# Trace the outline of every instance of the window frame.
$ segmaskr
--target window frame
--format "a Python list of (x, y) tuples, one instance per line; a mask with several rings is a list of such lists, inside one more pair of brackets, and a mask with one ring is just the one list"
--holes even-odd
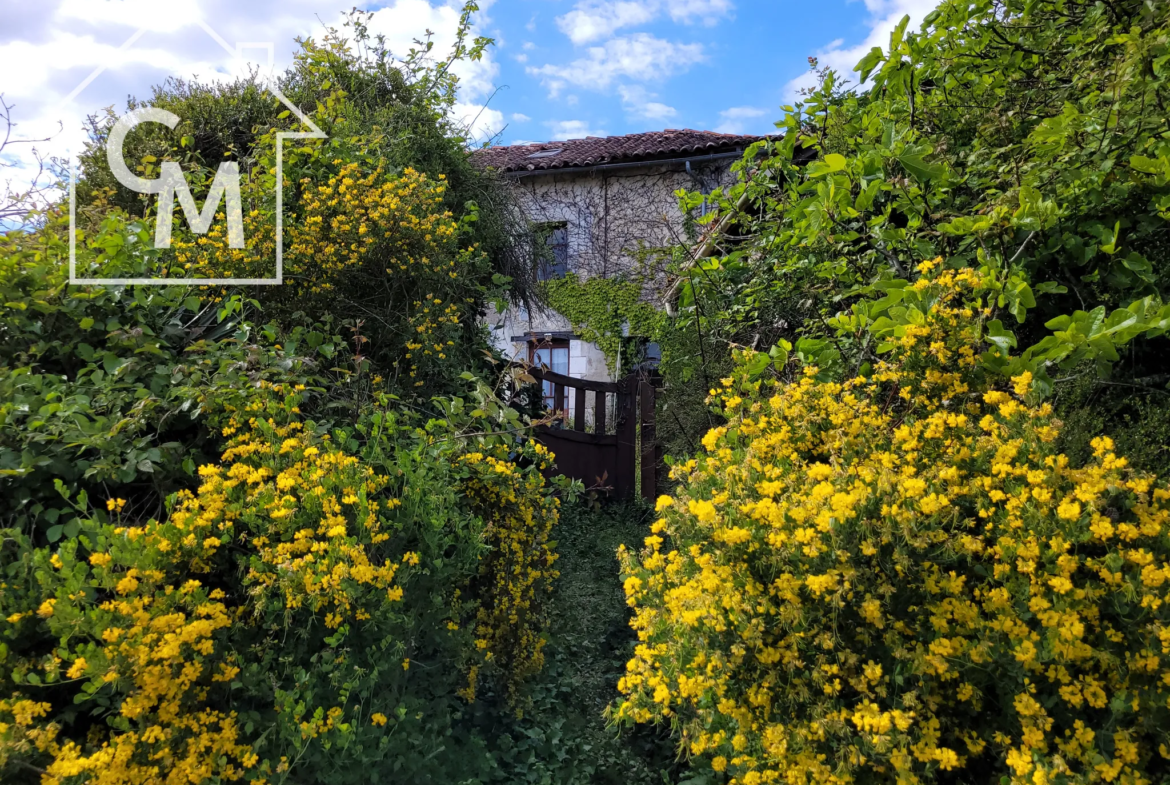
[[(547, 366), (551, 372), (558, 373), (563, 372), (554, 370), (554, 351), (564, 349), (564, 368), (563, 375), (570, 376), (569, 371), (571, 359), (571, 339), (565, 338), (543, 337), (528, 340), (528, 362), (534, 367), (541, 367), (542, 363), (537, 362), (536, 353), (542, 349), (549, 349), (549, 361)], [(542, 395), (544, 403), (546, 409), (552, 411), (555, 405), (555, 389), (552, 383), (547, 381), (542, 381)]]
[[(554, 280), (565, 277), (570, 271), (568, 225), (568, 221), (548, 221), (530, 224), (533, 240), (533, 261), (535, 276), (538, 281)], [(556, 232), (563, 232), (563, 242), (552, 243), (551, 239)], [(562, 249), (560, 253), (562, 258), (558, 259), (558, 248)]]

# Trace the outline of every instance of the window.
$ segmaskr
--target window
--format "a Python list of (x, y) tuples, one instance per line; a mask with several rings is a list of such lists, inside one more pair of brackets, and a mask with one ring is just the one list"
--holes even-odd
[(661, 349), (659, 344), (650, 341), (644, 337), (631, 337), (623, 339), (621, 346), (621, 355), (622, 367), (634, 370), (653, 371), (659, 367), (661, 360)]
[(534, 247), (536, 255), (537, 280), (548, 280), (563, 277), (568, 271), (568, 232), (566, 222), (540, 224), (536, 226), (534, 232)]
[[(547, 339), (530, 343), (530, 363), (535, 366), (544, 366), (553, 372), (565, 375), (569, 375), (569, 341), (561, 339)], [(545, 381), (543, 385), (543, 396), (546, 409), (553, 409), (555, 405), (554, 387), (552, 383)]]

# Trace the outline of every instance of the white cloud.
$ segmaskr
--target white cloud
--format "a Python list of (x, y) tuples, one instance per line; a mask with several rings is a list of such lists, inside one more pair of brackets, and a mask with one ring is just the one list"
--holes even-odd
[(597, 129), (590, 129), (588, 121), (580, 120), (563, 120), (561, 121), (551, 121), (547, 123), (552, 132), (551, 139), (560, 141), (583, 138), (589, 136), (603, 137), (608, 135), (606, 131)]
[[(122, 111), (127, 94), (147, 99), (153, 86), (171, 76), (206, 79), (229, 78), (246, 70), (194, 23), (203, 18), (229, 43), (267, 41), (273, 42), (276, 70), (290, 65), (298, 37), (323, 37), (323, 23), (340, 29), (343, 16), (355, 3), (349, 0), (170, 0), (161, 12), (158, 0), (119, 0), (113, 3), (90, 0), (40, 0), (23, 7), (6, 8), (4, 33), (0, 40), (0, 74), (10, 75), (1, 88), (9, 102), (16, 104), (15, 118), (23, 137), (38, 137), (55, 132), (60, 122), (64, 129), (51, 144), (41, 146), (43, 152), (56, 155), (79, 150), (86, 137), (82, 128), (85, 116), (111, 105)], [(385, 35), (392, 50), (401, 56), (429, 29), (435, 32), (435, 56), (444, 56), (452, 45), (460, 11), (456, 0), (394, 0), (372, 17), (370, 33)], [(478, 118), (473, 132), (484, 135), (503, 125), (502, 113), (481, 107), (492, 93), (499, 69), (490, 49), (479, 62), (458, 62), (453, 70), (460, 79), (460, 113)], [(62, 101), (99, 66), (106, 69), (71, 102)], [(132, 45), (124, 48), (123, 43), (141, 27), (148, 31)], [(248, 57), (260, 57), (259, 51), (248, 50)], [(482, 12), (475, 21), (484, 24)]]
[[(458, 6), (444, 4), (432, 5), (426, 0), (397, 0), (394, 4), (376, 11), (370, 26), (371, 35), (383, 34), (391, 51), (403, 56), (414, 46), (413, 41), (421, 37), (426, 30), (434, 31), (434, 53), (443, 58), (453, 45), (460, 14)], [(452, 71), (460, 80), (460, 99), (472, 101), (484, 99), (492, 93), (499, 68), (489, 48), (480, 61), (461, 60), (452, 67)]]
[(513, 59), (517, 62), (522, 63), (526, 63), (528, 60), (528, 55), (524, 53), (518, 53), (513, 55)]
[(536, 46), (532, 41), (527, 41), (523, 43), (523, 49), (529, 51), (530, 51), (536, 48)]
[(521, 123), (530, 121), (532, 118), (522, 113), (517, 112), (511, 114), (511, 121)]
[(457, 102), (452, 111), (452, 118), (461, 125), (466, 127), (467, 136), (474, 141), (480, 142), (489, 139), (499, 133), (506, 125), (503, 112), (478, 104)]
[(670, 16), (673, 21), (687, 24), (698, 22), (709, 26), (717, 23), (733, 11), (732, 0), (580, 0), (572, 10), (556, 19), (557, 26), (575, 44), (579, 45), (607, 38), (620, 29), (643, 25), (665, 14)]
[(665, 5), (669, 14), (673, 20), (690, 23), (697, 22), (710, 26), (718, 23), (722, 18), (730, 15), (734, 9), (733, 3), (729, 0), (666, 0)]
[(659, 4), (648, 2), (632, 2), (628, 0), (587, 0), (568, 13), (556, 19), (557, 26), (575, 44), (582, 44), (608, 37), (621, 28), (645, 24), (656, 17)]
[(657, 121), (666, 121), (678, 115), (677, 110), (670, 106), (655, 100), (658, 96), (650, 92), (640, 85), (619, 85), (618, 91), (628, 115), (634, 118)]
[[(847, 79), (856, 86), (857, 74), (853, 72), (854, 65), (873, 47), (878, 46), (888, 50), (889, 35), (905, 14), (911, 17), (906, 30), (917, 30), (925, 16), (937, 6), (939, 0), (864, 0), (871, 17), (867, 21), (869, 32), (863, 42), (851, 47), (845, 46), (843, 39), (837, 39), (816, 52), (820, 67), (830, 67), (836, 69), (842, 79)], [(788, 82), (784, 90), (788, 100), (798, 99), (800, 89), (815, 86), (817, 81), (815, 75), (809, 72)]]
[(654, 120), (668, 120), (677, 116), (677, 110), (670, 106), (659, 102), (649, 102), (641, 107), (641, 114), (644, 118)]
[(157, 32), (172, 32), (203, 18), (196, 0), (170, 0), (166, 5), (165, 12), (160, 12), (159, 4), (153, 0), (121, 0), (117, 2), (96, 3), (91, 0), (63, 0), (56, 10), (55, 17), (59, 19), (69, 19), (90, 24), (119, 25), (137, 29), (145, 28)]
[(723, 122), (714, 129), (720, 133), (739, 134), (745, 133), (749, 125), (755, 126), (761, 124), (748, 122), (765, 116), (769, 113), (766, 109), (749, 106), (740, 106), (721, 111), (720, 116)]
[(705, 57), (701, 44), (680, 44), (660, 39), (646, 33), (638, 34), (610, 39), (600, 46), (588, 47), (585, 56), (564, 65), (548, 65), (527, 68), (529, 74), (542, 77), (542, 82), (548, 89), (551, 97), (555, 97), (566, 83), (590, 90), (607, 90), (619, 77), (638, 81), (654, 81), (686, 71), (692, 63), (700, 61)]

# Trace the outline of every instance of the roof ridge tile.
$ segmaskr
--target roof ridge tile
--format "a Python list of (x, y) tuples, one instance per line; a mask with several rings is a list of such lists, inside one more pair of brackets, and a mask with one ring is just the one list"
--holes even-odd
[[(583, 138), (530, 143), (521, 145), (497, 145), (472, 151), (472, 158), (481, 165), (495, 168), (503, 172), (564, 169), (620, 161), (652, 160), (656, 157), (700, 151), (711, 152), (726, 148), (729, 152), (738, 147), (744, 147), (767, 137), (760, 135), (741, 135), (691, 129), (665, 129), (661, 131), (652, 131), (602, 137), (590, 136)], [(529, 156), (537, 152), (544, 154), (530, 161)]]

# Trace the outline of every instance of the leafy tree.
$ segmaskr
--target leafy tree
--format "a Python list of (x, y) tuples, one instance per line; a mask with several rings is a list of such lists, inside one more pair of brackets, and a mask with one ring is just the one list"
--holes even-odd
[[(1170, 13), (1165, 4), (1143, 0), (1084, 2), (1077, 0), (945, 0), (914, 33), (903, 19), (885, 49), (873, 48), (856, 67), (864, 89), (851, 89), (833, 71), (821, 70), (819, 87), (786, 111), (780, 141), (761, 143), (745, 154), (739, 183), (717, 197), (718, 209), (703, 219), (713, 224), (710, 254), (685, 271), (675, 294), (680, 317), (675, 329), (703, 335), (725, 357), (729, 343), (787, 353), (786, 344), (818, 364), (824, 374), (850, 374), (871, 364), (888, 342), (881, 337), (914, 315), (901, 301), (917, 260), (942, 256), (948, 265), (979, 267), (995, 281), (994, 318), (987, 323), (985, 363), (1009, 375), (1030, 370), (1040, 390), (1085, 371), (1144, 389), (1165, 385), (1164, 344), (1157, 337), (1170, 325), (1165, 258), (1170, 238), (1170, 140), (1165, 107), (1170, 100)], [(676, 376), (696, 361), (687, 356)]]

